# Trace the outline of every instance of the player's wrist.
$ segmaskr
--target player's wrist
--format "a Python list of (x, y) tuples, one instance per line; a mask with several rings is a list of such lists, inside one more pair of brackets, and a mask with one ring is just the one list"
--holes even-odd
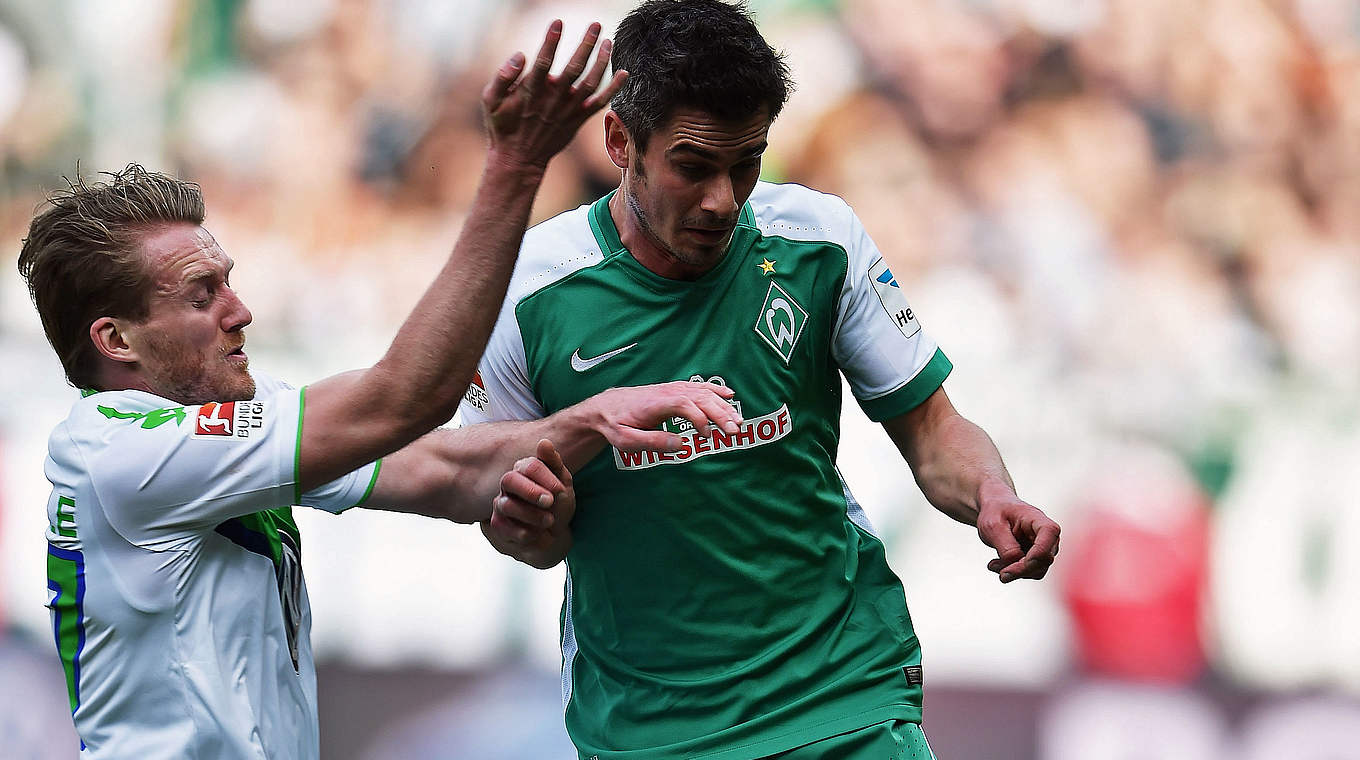
[(488, 180), (505, 182), (521, 186), (537, 187), (541, 182), (546, 171), (548, 161), (539, 161), (527, 156), (523, 152), (502, 146), (493, 145), (488, 151), (485, 167), (485, 173)]
[(990, 476), (982, 479), (978, 486), (976, 493), (976, 502), (980, 513), (990, 506), (998, 507), (1003, 504), (1012, 502), (1018, 499), (1014, 489), (1008, 481), (1000, 477)]
[(606, 441), (609, 424), (606, 412), (606, 406), (600, 394), (586, 399), (562, 412), (565, 431), (574, 439), (588, 439), (595, 442)]

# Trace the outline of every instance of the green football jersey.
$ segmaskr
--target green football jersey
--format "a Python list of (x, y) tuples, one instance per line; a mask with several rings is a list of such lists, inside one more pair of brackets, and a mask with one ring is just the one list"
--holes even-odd
[(921, 720), (920, 654), (900, 582), (887, 566), (884, 548), (836, 472), (842, 372), (868, 415), (877, 422), (907, 412), (937, 390), (952, 366), (922, 329), (881, 255), (844, 201), (797, 186), (760, 183), (746, 205), (725, 257), (697, 281), (675, 281), (650, 273), (622, 246), (605, 198), (547, 221), (527, 233), (509, 296), (462, 410), (465, 422), (544, 417), (612, 387), (687, 380), (728, 385), (744, 421), (738, 433), (700, 433), (679, 417), (665, 424), (685, 441), (677, 453), (604, 451), (574, 475), (578, 502), (562, 616), (563, 684), (567, 729), (583, 758), (753, 758), (886, 720)]

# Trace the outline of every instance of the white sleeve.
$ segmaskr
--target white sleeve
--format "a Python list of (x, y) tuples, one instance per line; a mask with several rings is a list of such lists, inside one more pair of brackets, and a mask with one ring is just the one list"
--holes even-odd
[(369, 492), (378, 469), (375, 462), (302, 495), (295, 490), (304, 392), (290, 389), (249, 400), (154, 410), (135, 420), (121, 419), (86, 463), (91, 482), (112, 526), (132, 543), (150, 542), (211, 528), (227, 518), (299, 503), (337, 512), (361, 502)]
[(952, 367), (934, 340), (926, 334), (886, 261), (856, 216), (846, 207), (849, 220), (847, 240), (848, 268), (838, 303), (836, 324), (833, 334), (833, 356), (847, 378), (853, 393), (869, 417), (877, 422), (902, 414), (918, 405), (939, 387)]
[(478, 369), (460, 405), (460, 413), (463, 426), (490, 421), (514, 420), (535, 420), (545, 416), (542, 406), (534, 395), (528, 379), (524, 346), (513, 305), (507, 297), (496, 326), (480, 361)]

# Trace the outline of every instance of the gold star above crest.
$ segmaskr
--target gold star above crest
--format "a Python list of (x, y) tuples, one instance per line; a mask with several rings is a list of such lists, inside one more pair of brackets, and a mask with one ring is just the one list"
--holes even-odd
[(762, 271), (762, 273), (768, 276), (775, 272), (775, 261), (771, 261), (766, 258), (763, 258), (761, 263), (756, 266)]

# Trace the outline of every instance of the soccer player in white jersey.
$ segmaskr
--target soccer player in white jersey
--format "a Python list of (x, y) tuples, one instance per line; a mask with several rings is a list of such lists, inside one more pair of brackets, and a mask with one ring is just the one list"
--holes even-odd
[[(33, 220), (18, 261), (50, 341), (82, 397), (51, 435), (45, 473), (54, 486), (48, 505), (49, 606), (83, 756), (95, 758), (317, 758), (319, 749), (314, 670), (309, 641), (310, 614), (299, 562), (301, 543), (290, 505), (305, 505), (336, 512), (359, 504), (468, 522), (490, 518), (492, 494), (503, 513), (543, 531), (553, 518), (546, 506), (571, 513), (570, 475), (550, 442), (540, 440), (530, 453), (496, 456), (459, 447), (457, 431), (432, 430), (451, 416), (475, 369), (505, 290), (538, 185), (549, 161), (624, 81), (621, 71), (604, 83), (609, 41), (590, 64), (600, 28), (593, 24), (560, 74), (549, 76), (562, 26), (554, 21), (532, 66), (518, 53), (505, 63), (482, 93), (491, 144), (473, 210), (448, 260), (377, 365), (295, 389), (248, 369), (244, 331), (252, 315), (230, 286), (232, 261), (203, 226), (204, 206), (197, 186), (131, 166), (103, 184), (74, 183)], [(711, 415), (731, 426), (731, 412), (718, 392), (678, 383), (645, 391), (620, 391), (574, 410), (577, 437), (603, 436), (626, 448), (663, 445), (648, 429), (675, 413), (707, 426)]]
[(1058, 551), (1059, 527), (1019, 497), (989, 436), (956, 412), (941, 385), (953, 366), (923, 327), (882, 254), (844, 201), (800, 186), (757, 182), (767, 133), (790, 91), (786, 68), (742, 8), (716, 0), (648, 0), (626, 16), (615, 36), (613, 65), (630, 73), (605, 116), (605, 149), (622, 174), (619, 188), (603, 199), (542, 223), (526, 233), (517, 270), (463, 411), (471, 444), (527, 451), (538, 437), (571, 430), (563, 412), (613, 386), (683, 380), (729, 389), (742, 420), (736, 431), (670, 419), (662, 428), (679, 439), (666, 450), (635, 452), (583, 445), (565, 453), (578, 497), (548, 529), (522, 523), (498, 505), (484, 531), (499, 549), (540, 567), (566, 559), (568, 575), (562, 618), (565, 724), (583, 760), (919, 759), (934, 757), (920, 728), (923, 669), (901, 583), (887, 566), (883, 546), (835, 470), (842, 374), (867, 415), (885, 427), (932, 505), (975, 530), (997, 555), (987, 566), (1003, 581), (1043, 577)]

